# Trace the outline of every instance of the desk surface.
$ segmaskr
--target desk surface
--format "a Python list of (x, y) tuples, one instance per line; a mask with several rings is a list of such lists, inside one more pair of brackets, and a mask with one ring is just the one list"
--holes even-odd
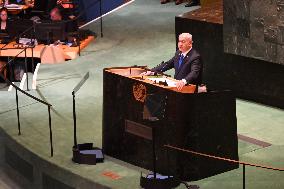
[(223, 24), (223, 0), (216, 0), (211, 3), (193, 11), (187, 12), (178, 17), (195, 20), (206, 22), (214, 23), (219, 24)]
[[(5, 7), (7, 8), (9, 13), (11, 14), (15, 14), (14, 15), (21, 13), (20, 12), (29, 8), (29, 6), (25, 5), (19, 5), (16, 7)], [(1, 6), (0, 6), (1, 9), (3, 7)]]
[[(182, 93), (194, 93), (195, 91), (196, 86), (194, 85), (190, 85), (184, 86), (182, 90), (177, 90), (177, 88), (175, 87), (167, 86), (156, 83), (152, 80), (151, 81), (152, 76), (142, 76), (138, 74), (142, 74), (140, 73), (145, 72), (145, 69), (141, 68), (134, 68), (128, 67), (130, 68), (114, 68), (106, 69), (107, 72), (109, 72), (123, 76), (139, 81), (143, 81), (145, 83), (151, 84), (156, 86), (159, 87), (174, 91)], [(169, 77), (164, 77), (165, 79), (170, 80), (174, 82), (176, 82), (178, 81), (173, 78)]]
[[(4, 50), (0, 50), (0, 56), (5, 57), (13, 57), (19, 54), (19, 57), (25, 57), (25, 52), (20, 52), (23, 51), (23, 48), (17, 48), (18, 44), (17, 46), (16, 42), (12, 42), (5, 46)], [(77, 47), (70, 47), (66, 45), (61, 45), (57, 46), (59, 47), (63, 50), (64, 56), (66, 60), (74, 59), (78, 56), (79, 50), (79, 48)], [(29, 48), (26, 50), (27, 57), (32, 57), (32, 54), (33, 52), (33, 57), (42, 59), (42, 54), (46, 46), (47, 45), (41, 44), (37, 45), (36, 45), (32, 52), (32, 50), (33, 49)], [(87, 39), (83, 40), (80, 44), (80, 48), (81, 50), (88, 46), (94, 39), (94, 37), (93, 36), (89, 36)], [(0, 44), (0, 49), (4, 47), (3, 46), (6, 44)]]

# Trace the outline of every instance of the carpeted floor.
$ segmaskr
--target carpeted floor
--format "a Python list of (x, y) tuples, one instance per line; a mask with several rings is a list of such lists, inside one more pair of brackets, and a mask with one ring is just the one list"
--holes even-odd
[[(14, 92), (0, 92), (1, 99), (0, 104), (0, 126), (18, 142), (39, 156), (57, 166), (61, 166), (65, 169), (88, 179), (102, 183), (111, 188), (126, 189), (138, 188), (140, 172), (138, 168), (126, 166), (111, 158), (107, 159), (105, 163), (95, 166), (82, 166), (74, 165), (71, 161), (71, 149), (73, 144), (72, 99), (71, 91), (86, 72), (90, 71), (90, 78), (82, 88), (76, 97), (77, 101), (78, 142), (95, 142), (96, 146), (101, 146), (102, 130), (102, 73), (104, 67), (139, 65), (147, 65), (151, 67), (172, 57), (175, 50), (175, 37), (174, 22), (175, 16), (190, 10), (183, 5), (175, 6), (173, 2), (161, 6), (158, 0), (136, 0), (135, 2), (104, 18), (104, 38), (97, 38), (95, 42), (87, 48), (78, 59), (59, 65), (41, 65), (38, 80), (38, 89), (30, 93), (52, 104), (52, 123), (54, 138), (54, 158), (49, 158), (48, 116), (46, 107), (22, 95), (19, 96), (22, 136), (17, 136), (17, 130)], [(269, 147), (265, 148), (243, 141), (239, 141), (239, 154), (241, 160), (284, 168), (284, 140), (283, 136), (284, 128), (284, 111), (258, 104), (238, 99), (237, 103), (238, 133), (273, 144)], [(247, 168), (247, 188), (264, 189), (271, 188), (280, 189), (284, 188), (283, 173), (263, 170), (256, 168)], [(241, 188), (242, 184), (242, 168), (196, 182), (202, 189)], [(122, 177), (114, 181), (102, 176), (102, 171), (111, 170)], [(93, 23), (87, 28), (99, 33), (99, 23)], [(178, 188), (185, 188), (183, 185)]]

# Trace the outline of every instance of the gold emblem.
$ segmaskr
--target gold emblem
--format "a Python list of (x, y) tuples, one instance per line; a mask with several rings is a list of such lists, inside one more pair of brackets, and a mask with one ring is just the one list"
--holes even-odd
[(139, 84), (137, 83), (133, 85), (133, 94), (135, 99), (140, 102), (144, 102), (146, 98), (147, 92), (146, 88), (143, 84)]

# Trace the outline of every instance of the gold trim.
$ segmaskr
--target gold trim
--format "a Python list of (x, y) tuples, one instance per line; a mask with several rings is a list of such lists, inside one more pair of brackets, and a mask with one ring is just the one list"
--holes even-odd
[(136, 100), (140, 102), (144, 103), (145, 100), (147, 95), (147, 91), (146, 86), (142, 84), (137, 83), (133, 85), (133, 95)]

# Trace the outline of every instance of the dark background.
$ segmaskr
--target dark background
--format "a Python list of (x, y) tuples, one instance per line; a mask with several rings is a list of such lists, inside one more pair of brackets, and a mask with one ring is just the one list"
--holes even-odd
[(188, 15), (184, 14), (184, 15), (176, 17), (176, 38), (180, 33), (187, 32), (193, 34), (193, 47), (199, 51), (203, 59), (204, 64), (203, 77), (203, 83), (207, 84), (209, 89), (230, 89), (234, 91), (237, 97), (277, 107), (284, 109), (284, 65), (279, 64), (253, 58), (226, 53), (224, 51), (223, 28), (223, 23), (213, 23), (195, 19), (191, 19)]

